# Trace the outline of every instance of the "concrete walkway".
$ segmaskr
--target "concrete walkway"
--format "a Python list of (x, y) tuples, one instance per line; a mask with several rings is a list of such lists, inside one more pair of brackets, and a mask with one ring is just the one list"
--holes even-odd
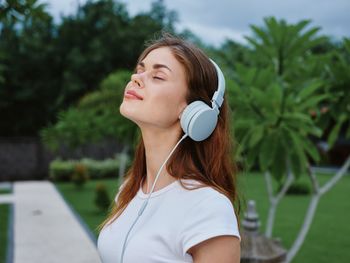
[(71, 263), (101, 263), (95, 245), (51, 182), (45, 181), (31, 181), (29, 182), (14, 182), (13, 195), (7, 194), (0, 198), (0, 202), (7, 202), (12, 200), (14, 204), (14, 233), (13, 240), (14, 246), (13, 259), (13, 263), (60, 263), (64, 262)]

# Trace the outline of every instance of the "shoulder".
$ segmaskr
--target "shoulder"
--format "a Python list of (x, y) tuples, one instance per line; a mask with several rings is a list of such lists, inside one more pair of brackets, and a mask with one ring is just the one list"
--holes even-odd
[(185, 192), (188, 196), (186, 205), (186, 210), (179, 235), (179, 240), (182, 246), (183, 256), (192, 247), (204, 241), (220, 236), (234, 236), (240, 240), (240, 235), (238, 227), (238, 222), (233, 205), (232, 204), (228, 197), (211, 187), (205, 187)]
[(220, 220), (225, 221), (235, 221), (235, 213), (234, 208), (229, 198), (215, 189), (207, 186), (205, 187), (190, 191), (189, 196), (190, 196), (187, 207), (188, 212), (186, 217), (189, 221), (191, 216), (193, 219), (204, 220), (205, 218), (209, 225), (211, 221), (214, 225), (214, 222), (218, 223)]
[(184, 186), (189, 189), (184, 189), (183, 192), (184, 196), (187, 197), (189, 202), (188, 205), (193, 206), (192, 208), (197, 208), (203, 206), (207, 207), (210, 206), (226, 208), (232, 211), (233, 207), (232, 204), (228, 197), (218, 191), (210, 186), (204, 185), (200, 182), (195, 180), (185, 179), (187, 180), (181, 180)]

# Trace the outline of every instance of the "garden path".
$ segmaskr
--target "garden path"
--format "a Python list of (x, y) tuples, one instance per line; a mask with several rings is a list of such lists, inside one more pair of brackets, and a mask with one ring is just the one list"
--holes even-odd
[(13, 250), (13, 263), (60, 263), (64, 262), (75, 263), (99, 263), (101, 262), (95, 245), (70, 208), (51, 182), (47, 181), (23, 181), (13, 183), (13, 194), (4, 194), (0, 198), (0, 202), (13, 202)]

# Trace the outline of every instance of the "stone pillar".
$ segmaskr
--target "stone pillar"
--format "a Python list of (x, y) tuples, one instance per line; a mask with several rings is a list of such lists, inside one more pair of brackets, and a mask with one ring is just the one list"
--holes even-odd
[(259, 232), (260, 223), (258, 215), (256, 211), (255, 200), (249, 200), (248, 203), (247, 211), (245, 212), (244, 219), (242, 223), (243, 229), (242, 233), (241, 252), (241, 263), (281, 263), (285, 261), (286, 256), (287, 252), (282, 246), (279, 239), (269, 239)]

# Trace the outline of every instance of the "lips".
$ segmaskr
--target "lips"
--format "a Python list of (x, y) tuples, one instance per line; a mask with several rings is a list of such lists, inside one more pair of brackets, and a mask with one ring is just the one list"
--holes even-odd
[[(133, 90), (129, 90), (126, 92), (126, 96), (128, 97), (135, 98), (141, 100), (143, 100), (143, 97), (138, 94)], [(127, 96), (128, 95), (130, 96)]]

